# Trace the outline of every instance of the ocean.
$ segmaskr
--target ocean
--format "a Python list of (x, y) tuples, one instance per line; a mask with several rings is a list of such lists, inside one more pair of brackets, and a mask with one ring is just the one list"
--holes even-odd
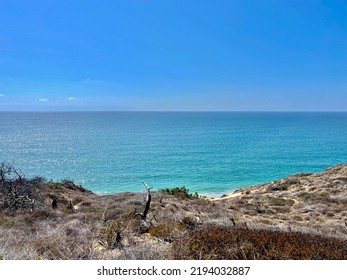
[(145, 191), (142, 182), (146, 182), (156, 190), (161, 188), (185, 186), (192, 192), (207, 195), (218, 195), (229, 193), (238, 188), (272, 181), (295, 173), (320, 171), (335, 164), (347, 162), (347, 113), (315, 113), (215, 112), (0, 112), (0, 161), (10, 162), (27, 177), (42, 176), (49, 180), (69, 179), (99, 194), (110, 194), (129, 191)]

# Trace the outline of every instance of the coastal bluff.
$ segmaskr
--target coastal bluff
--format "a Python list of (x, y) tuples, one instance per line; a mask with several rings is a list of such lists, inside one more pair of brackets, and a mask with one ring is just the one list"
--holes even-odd
[(264, 224), (277, 227), (311, 231), (315, 231), (326, 234), (339, 235), (347, 239), (347, 164), (338, 164), (319, 173), (305, 173), (293, 175), (273, 182), (251, 187), (243, 188), (221, 198), (213, 199), (214, 202), (221, 203), (226, 208), (236, 211), (244, 219), (251, 223)]
[[(150, 206), (146, 220), (133, 214), (145, 208), (146, 194), (130, 192), (111, 195), (97, 195), (81, 186), (75, 185), (72, 181), (48, 182), (41, 178), (30, 180), (21, 179), (22, 184), (27, 184), (27, 197), (32, 204), (28, 208), (24, 202), (16, 208), (4, 206), (7, 194), (4, 190), (10, 183), (17, 184), (17, 179), (6, 180), (3, 175), (0, 196), (0, 258), (5, 259), (174, 259), (347, 259), (347, 164), (338, 164), (319, 173), (302, 173), (261, 185), (242, 188), (220, 197), (208, 197), (190, 194), (186, 188), (180, 188), (152, 190)], [(35, 200), (29, 196), (35, 194)]]

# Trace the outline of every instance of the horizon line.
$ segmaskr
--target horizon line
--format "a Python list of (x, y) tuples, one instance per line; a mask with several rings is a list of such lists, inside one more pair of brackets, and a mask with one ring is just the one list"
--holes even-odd
[(101, 113), (103, 112), (108, 113), (115, 112), (136, 113), (347, 113), (347, 110), (299, 110), (243, 110), (237, 111), (239, 110), (0, 110), (0, 113), (82, 113), (80, 112), (89, 113)]

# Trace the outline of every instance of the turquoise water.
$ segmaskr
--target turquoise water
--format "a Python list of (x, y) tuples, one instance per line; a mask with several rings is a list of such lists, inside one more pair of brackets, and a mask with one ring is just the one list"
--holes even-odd
[(320, 171), (332, 165), (347, 162), (347, 113), (226, 113), (130, 112), (9, 113), (8, 113), (0, 112), (0, 161), (13, 162), (27, 177), (40, 176), (55, 180), (68, 178), (98, 193), (114, 193), (126, 191), (144, 191), (142, 182), (146, 181), (156, 189), (166, 187), (185, 186), (194, 192), (217, 195), (230, 192), (239, 187), (263, 183), (296, 173)]

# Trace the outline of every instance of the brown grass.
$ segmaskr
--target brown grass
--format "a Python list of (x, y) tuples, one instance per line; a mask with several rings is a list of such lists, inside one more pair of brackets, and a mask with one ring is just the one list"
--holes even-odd
[[(122, 193), (114, 195), (98, 196), (68, 182), (56, 183), (41, 183), (40, 187), (46, 204), (31, 211), (10, 211), (0, 210), (0, 259), (173, 259), (346, 259), (347, 217), (346, 180), (335, 180), (337, 172), (343, 179), (347, 173), (347, 165), (329, 170), (325, 173), (299, 176), (245, 189), (234, 196), (226, 196), (221, 200), (194, 196), (182, 196), (181, 188), (175, 194), (164, 192), (153, 192), (151, 206), (146, 221), (134, 216), (134, 210), (143, 211), (146, 193)], [(58, 199), (58, 209), (51, 209), (52, 198)], [(120, 234), (122, 246), (115, 246), (116, 234)], [(69, 201), (73, 203), (74, 209), (66, 209)]]

